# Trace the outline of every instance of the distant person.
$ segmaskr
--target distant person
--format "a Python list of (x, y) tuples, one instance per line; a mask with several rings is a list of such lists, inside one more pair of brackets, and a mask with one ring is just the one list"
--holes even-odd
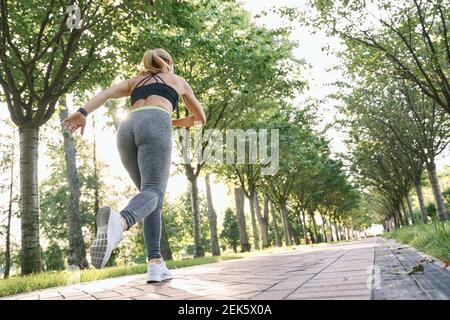
[[(144, 219), (144, 237), (148, 254), (148, 282), (158, 282), (173, 278), (160, 253), (161, 228), (161, 211), (170, 171), (172, 142), (172, 125), (182, 127), (191, 127), (197, 122), (205, 124), (206, 118), (202, 107), (188, 83), (182, 78), (174, 73), (174, 63), (169, 53), (162, 49), (147, 50), (142, 59), (143, 67), (138, 76), (122, 82), (104, 90), (63, 121), (63, 126), (72, 133), (80, 127), (82, 135), (85, 129), (87, 116), (110, 99), (131, 96), (131, 106), (129, 114), (120, 124), (117, 134), (117, 145), (121, 160), (129, 175), (140, 192), (131, 199), (126, 207), (118, 214), (109, 207), (104, 207), (99, 210), (96, 221), (97, 227), (96, 237), (91, 246), (91, 262), (97, 268), (103, 268), (109, 259), (113, 250), (123, 238), (123, 232), (129, 229), (140, 220)], [(176, 110), (179, 97), (182, 97), (185, 104), (191, 115), (180, 119), (171, 120), (171, 113)]]

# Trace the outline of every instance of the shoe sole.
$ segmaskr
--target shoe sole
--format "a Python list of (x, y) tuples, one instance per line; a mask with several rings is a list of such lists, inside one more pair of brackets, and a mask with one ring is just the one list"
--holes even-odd
[(91, 262), (95, 268), (100, 269), (104, 267), (104, 266), (111, 256), (112, 248), (108, 248), (108, 226), (110, 221), (111, 213), (111, 207), (104, 207), (99, 210), (96, 219), (97, 229), (97, 233), (96, 237), (91, 246), (90, 253), (91, 251)]
[(168, 280), (173, 279), (173, 277), (162, 277), (161, 280), (157, 280), (155, 279), (151, 280), (147, 280), (147, 282), (148, 284), (153, 283), (157, 283)]
[(156, 283), (167, 280), (173, 279), (173, 276), (171, 275), (163, 275), (160, 277), (155, 277), (151, 279), (149, 279), (148, 278), (147, 283)]

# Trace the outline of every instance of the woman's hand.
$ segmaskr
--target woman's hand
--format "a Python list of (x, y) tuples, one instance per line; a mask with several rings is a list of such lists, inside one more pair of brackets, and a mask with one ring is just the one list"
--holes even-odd
[(190, 115), (184, 119), (186, 119), (185, 125), (186, 127), (190, 127), (194, 126), (195, 122), (195, 117), (192, 115)]
[(62, 126), (70, 132), (73, 133), (79, 128), (81, 128), (81, 135), (83, 135), (85, 126), (86, 126), (86, 117), (82, 114), (79, 112), (75, 112), (67, 118), (62, 121)]
[(195, 118), (193, 115), (189, 115), (188, 117), (177, 119), (173, 119), (172, 121), (172, 125), (179, 127), (191, 127), (195, 125), (196, 123)]

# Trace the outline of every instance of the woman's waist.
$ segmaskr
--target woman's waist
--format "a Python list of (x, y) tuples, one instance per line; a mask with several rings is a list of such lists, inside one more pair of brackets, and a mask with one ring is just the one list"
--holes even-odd
[(171, 112), (168, 111), (167, 108), (164, 107), (160, 105), (154, 104), (147, 104), (145, 105), (132, 107), (129, 111), (129, 113), (134, 113), (143, 111), (148, 110), (153, 110), (160, 111), (164, 112), (170, 116), (171, 116)]
[(156, 95), (152, 95), (144, 99), (140, 99), (132, 104), (130, 111), (136, 109), (147, 106), (156, 106), (164, 109), (170, 113), (172, 113), (175, 109), (171, 102), (165, 98), (161, 96)]

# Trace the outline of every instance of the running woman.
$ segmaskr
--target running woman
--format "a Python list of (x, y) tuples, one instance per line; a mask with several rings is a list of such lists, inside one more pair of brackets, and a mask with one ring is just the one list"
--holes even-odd
[[(103, 268), (109, 259), (113, 250), (123, 238), (123, 233), (139, 221), (144, 219), (144, 237), (148, 254), (147, 282), (158, 282), (172, 278), (172, 274), (168, 269), (160, 253), (161, 223), (161, 211), (170, 171), (172, 142), (172, 126), (190, 127), (197, 123), (206, 124), (206, 118), (202, 107), (189, 84), (182, 78), (174, 73), (174, 63), (169, 53), (163, 49), (153, 49), (145, 52), (142, 60), (143, 68), (138, 75), (104, 90), (63, 121), (63, 126), (73, 134), (78, 128), (83, 135), (85, 129), (87, 116), (111, 99), (131, 96), (131, 108), (126, 118), (121, 121), (117, 133), (117, 145), (121, 160), (129, 175), (140, 192), (132, 198), (124, 209), (117, 214), (109, 207), (102, 207), (97, 214), (97, 235), (91, 246), (91, 262), (97, 268)], [(171, 119), (171, 113), (176, 110), (179, 98), (183, 98), (184, 104), (192, 115), (179, 119)]]

